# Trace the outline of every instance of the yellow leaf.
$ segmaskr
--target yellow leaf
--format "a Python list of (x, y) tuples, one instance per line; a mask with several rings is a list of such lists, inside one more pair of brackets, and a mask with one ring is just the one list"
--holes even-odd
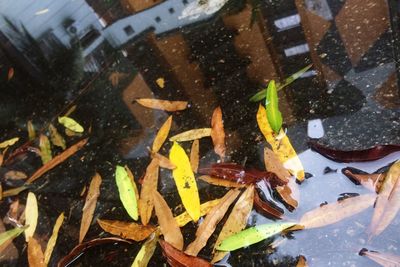
[(147, 267), (148, 263), (153, 255), (158, 243), (159, 235), (157, 231), (155, 233), (150, 236), (142, 246), (140, 250), (136, 256), (133, 263), (132, 263), (131, 267)]
[(77, 122), (73, 119), (69, 117), (64, 116), (62, 117), (58, 117), (58, 122), (64, 126), (66, 128), (74, 132), (80, 133), (84, 132), (84, 128)]
[(41, 159), (43, 164), (45, 164), (51, 160), (52, 159), (52, 155), (50, 143), (48, 137), (42, 134), (40, 135), (39, 144), (41, 155)]
[(220, 107), (217, 107), (214, 111), (212, 117), (211, 126), (212, 124), (211, 136), (214, 146), (214, 150), (217, 155), (219, 155), (222, 161), (224, 160), (226, 148), (225, 145), (225, 135), (223, 123), (222, 111)]
[(49, 124), (49, 127), (50, 139), (53, 144), (53, 145), (63, 148), (61, 149), (65, 149), (66, 148), (66, 144), (65, 140), (59, 133), (56, 128), (56, 127), (51, 124)]
[(153, 142), (152, 148), (152, 152), (155, 153), (159, 151), (166, 139), (169, 133), (171, 127), (172, 121), (172, 116), (169, 116), (168, 118), (161, 127), (158, 132)]
[(0, 143), (0, 149), (5, 148), (9, 146), (11, 146), (15, 144), (19, 139), (19, 137), (14, 137), (16, 138), (12, 138), (7, 140)]
[(53, 231), (51, 236), (49, 240), (48, 241), (46, 249), (44, 255), (44, 261), (46, 265), (49, 263), (50, 259), (58, 237), (58, 233), (61, 226), (64, 220), (64, 213), (61, 213), (57, 219), (53, 228)]
[(177, 166), (172, 173), (181, 199), (184, 206), (186, 210), (196, 223), (200, 216), (200, 202), (198, 190), (196, 182), (193, 171), (192, 171), (189, 159), (184, 150), (178, 143), (174, 142), (169, 155), (170, 160), (173, 164)]
[(190, 161), (191, 167), (194, 173), (197, 173), (198, 168), (199, 164), (199, 140), (197, 139), (193, 141), (190, 154)]
[(158, 160), (154, 158), (148, 166), (143, 180), (139, 201), (139, 212), (141, 219), (142, 225), (147, 225), (151, 217), (152, 212), (154, 205), (153, 196), (153, 192), (157, 190), (158, 181), (159, 167)]
[(154, 109), (158, 109), (172, 112), (174, 111), (178, 111), (183, 110), (187, 108), (188, 102), (186, 101), (174, 101), (155, 99), (146, 99), (142, 98), (144, 99), (136, 99), (137, 103), (138, 103), (143, 106)]
[[(200, 216), (204, 216), (204, 215), (208, 214), (209, 211), (220, 202), (221, 199), (216, 199), (204, 203), (200, 205)], [(191, 221), (192, 221), (192, 219), (189, 214), (186, 211), (181, 214), (175, 217), (175, 219), (180, 227), (182, 227), (184, 226)]]
[(199, 179), (210, 184), (217, 186), (221, 186), (225, 187), (238, 188), (244, 187), (247, 185), (245, 184), (241, 184), (234, 181), (228, 180), (223, 179), (219, 178), (212, 177), (208, 175), (203, 175), (197, 178)]
[(303, 181), (305, 176), (303, 166), (291, 144), (289, 139), (281, 128), (279, 135), (275, 134), (268, 122), (267, 115), (265, 108), (260, 104), (257, 114), (257, 119), (258, 125), (260, 129), (267, 141), (271, 146), (273, 151), (278, 157), (283, 164), (286, 169), (300, 181)]
[(156, 229), (156, 227), (149, 225), (146, 226), (131, 222), (111, 220), (102, 220), (98, 219), (97, 221), (101, 228), (105, 231), (114, 235), (117, 235), (125, 239), (129, 239), (137, 241), (141, 241), (145, 239), (153, 233)]
[(171, 141), (175, 141), (179, 142), (188, 141), (199, 139), (204, 137), (211, 136), (211, 128), (200, 128), (198, 129), (194, 129), (183, 132), (174, 136), (169, 139)]
[(139, 192), (137, 187), (135, 181), (133, 174), (130, 169), (129, 169), (127, 165), (124, 166), (124, 167), (127, 174), (133, 186), (133, 188), (135, 195), (136, 203), (139, 203)]
[(25, 212), (25, 225), (29, 226), (25, 229), (25, 237), (27, 243), (31, 237), (33, 237), (37, 225), (38, 219), (38, 209), (37, 200), (35, 194), (31, 192), (29, 192), (27, 198)]
[(156, 80), (157, 85), (161, 88), (164, 88), (165, 86), (165, 82), (164, 78), (161, 77)]
[(31, 237), (29, 239), (27, 253), (28, 257), (29, 267), (45, 267), (46, 265), (44, 261), (44, 256), (42, 251), (41, 246), (37, 240), (35, 238)]
[(30, 119), (27, 123), (28, 137), (30, 141), (34, 140), (36, 136), (36, 134), (34, 126), (31, 120)]

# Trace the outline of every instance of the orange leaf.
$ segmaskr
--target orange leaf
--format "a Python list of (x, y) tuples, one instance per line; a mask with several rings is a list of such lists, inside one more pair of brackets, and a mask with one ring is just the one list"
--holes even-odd
[(29, 267), (45, 267), (46, 265), (44, 261), (44, 257), (43, 252), (40, 245), (37, 240), (30, 236), (28, 244), (28, 248), (27, 252), (28, 256)]
[(190, 154), (190, 161), (191, 167), (194, 173), (197, 173), (198, 168), (199, 164), (199, 140), (197, 139), (193, 141)]
[[(295, 196), (296, 190), (297, 192), (296, 188), (293, 191), (292, 188), (290, 185), (285, 185), (283, 186), (277, 186), (276, 189), (277, 193), (279, 194), (283, 201), (284, 202), (288, 205), (290, 209), (296, 209), (298, 206), (298, 202)], [(292, 186), (296, 187), (296, 183)]]
[(166, 157), (158, 153), (152, 153), (151, 156), (159, 161), (159, 166), (162, 168), (164, 168), (172, 170), (176, 168), (176, 165), (175, 165)]
[(157, 159), (153, 159), (148, 166), (146, 170), (146, 173), (143, 179), (141, 191), (139, 201), (139, 212), (141, 219), (142, 225), (147, 225), (151, 217), (154, 205), (153, 198), (153, 192), (157, 190), (158, 180), (159, 168), (159, 164)]
[(211, 137), (214, 145), (214, 149), (215, 153), (219, 155), (222, 161), (224, 160), (225, 156), (226, 147), (225, 146), (225, 133), (223, 123), (222, 111), (220, 107), (217, 107), (214, 111), (212, 117), (211, 124), (212, 128), (211, 133)]
[(7, 81), (10, 81), (13, 77), (15, 72), (13, 67), (9, 68), (7, 76)]
[(307, 261), (305, 257), (302, 255), (300, 255), (299, 258), (298, 263), (297, 261), (296, 267), (308, 267)]
[(370, 251), (364, 248), (359, 252), (359, 256), (364, 256), (381, 265), (381, 266), (388, 267), (393, 267), (400, 266), (400, 256), (391, 254), (376, 252), (378, 251)]
[(161, 127), (158, 132), (153, 142), (152, 148), (152, 152), (155, 153), (159, 151), (166, 139), (169, 133), (172, 123), (172, 116), (169, 116), (168, 118)]
[(136, 99), (136, 102), (145, 107), (151, 108), (154, 109), (158, 109), (168, 111), (170, 112), (183, 110), (187, 108), (188, 102), (186, 101), (174, 101), (155, 99), (147, 99), (144, 98), (140, 99)]
[(385, 178), (386, 174), (384, 173), (361, 174), (355, 173), (350, 169), (352, 168), (346, 168), (342, 170), (342, 173), (354, 182), (354, 183), (359, 184), (372, 191), (377, 192), (379, 191), (382, 184)]
[(79, 239), (79, 243), (81, 243), (85, 236), (89, 228), (92, 221), (97, 202), (97, 200), (100, 194), (100, 186), (102, 181), (101, 177), (97, 172), (93, 177), (91, 181), (85, 203), (83, 209), (82, 219), (81, 221)]
[(228, 191), (218, 204), (214, 207), (212, 209), (207, 215), (202, 223), (201, 223), (196, 232), (196, 238), (193, 242), (189, 244), (185, 252), (185, 253), (189, 255), (196, 256), (199, 252), (206, 244), (209, 238), (215, 230), (217, 225), (224, 216), (230, 206), (236, 199), (240, 192), (238, 189), (233, 189)]
[(44, 261), (46, 265), (49, 263), (51, 256), (52, 253), (58, 237), (58, 233), (61, 226), (64, 220), (64, 213), (61, 213), (57, 219), (53, 228), (52, 234), (49, 240), (48, 241), (45, 252), (44, 253)]
[(136, 223), (123, 221), (111, 220), (103, 220), (97, 219), (98, 223), (103, 230), (111, 234), (120, 236), (125, 239), (130, 239), (136, 241), (141, 241), (145, 239), (151, 235), (157, 228), (151, 225), (144, 226)]
[(159, 242), (165, 256), (170, 266), (175, 267), (190, 267), (194, 266), (199, 267), (210, 267), (213, 265), (203, 259), (185, 254), (185, 253), (173, 247), (173, 246), (162, 240), (159, 241)]
[(25, 183), (29, 184), (33, 182), (47, 172), (57, 166), (63, 162), (78, 151), (79, 150), (87, 143), (88, 139), (89, 138), (87, 138), (80, 141), (68, 148), (60, 154), (56, 156), (37, 170)]
[(285, 184), (289, 182), (290, 175), (289, 171), (285, 168), (279, 159), (272, 150), (266, 147), (264, 149), (264, 160), (265, 166), (267, 171), (275, 173), (278, 178)]
[(197, 178), (199, 179), (210, 184), (217, 186), (221, 186), (231, 188), (239, 188), (244, 187), (247, 185), (245, 184), (241, 184), (234, 181), (227, 180), (213, 177), (207, 175), (203, 175)]
[(162, 196), (156, 191), (153, 192), (155, 210), (161, 230), (162, 234), (163, 234), (166, 241), (177, 249), (182, 250), (184, 244), (183, 237), (178, 224), (174, 218), (172, 213), (168, 205)]

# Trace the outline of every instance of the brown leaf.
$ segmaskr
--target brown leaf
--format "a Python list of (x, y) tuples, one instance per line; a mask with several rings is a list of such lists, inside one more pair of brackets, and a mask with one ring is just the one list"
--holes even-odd
[(300, 255), (299, 258), (298, 263), (297, 261), (296, 267), (308, 267), (307, 261), (305, 257), (302, 255)]
[(166, 257), (168, 262), (170, 266), (175, 267), (210, 267), (213, 265), (203, 259), (185, 254), (185, 253), (173, 247), (173, 246), (162, 240), (159, 240), (160, 245), (163, 251), (164, 256)]
[(186, 101), (174, 101), (155, 99), (147, 99), (144, 98), (140, 99), (136, 99), (136, 102), (145, 107), (146, 107), (154, 109), (158, 109), (167, 111), (171, 112), (183, 110), (187, 108), (188, 102)]
[(46, 135), (40, 134), (39, 141), (40, 153), (43, 165), (44, 164), (45, 164), (51, 160), (52, 158), (52, 154), (50, 142), (47, 136)]
[(46, 265), (49, 263), (51, 256), (52, 253), (58, 237), (58, 233), (61, 226), (64, 220), (64, 213), (61, 213), (57, 219), (55, 225), (54, 225), (52, 234), (49, 240), (48, 241), (44, 255), (44, 261)]
[(53, 144), (54, 145), (60, 147), (64, 150), (66, 148), (66, 144), (65, 139), (61, 136), (57, 130), (57, 128), (51, 124), (49, 124), (49, 127), (50, 139)]
[(100, 194), (100, 186), (102, 181), (101, 177), (97, 172), (93, 177), (91, 181), (84, 206), (82, 210), (83, 210), (82, 218), (80, 227), (79, 242), (80, 243), (81, 243), (85, 236), (89, 228), (92, 221), (97, 202), (97, 200)]
[(190, 161), (191, 167), (194, 173), (197, 173), (198, 168), (199, 164), (199, 140), (197, 139), (193, 141), (190, 154)]
[(165, 241), (172, 245), (177, 249), (182, 250), (184, 244), (183, 237), (177, 222), (174, 218), (172, 213), (168, 205), (162, 196), (157, 191), (153, 192), (155, 210), (161, 230), (161, 231), (164, 236)]
[(139, 212), (141, 219), (142, 225), (147, 225), (151, 217), (154, 205), (153, 198), (153, 192), (157, 190), (159, 170), (159, 164), (157, 159), (152, 159), (146, 170), (146, 173), (143, 179), (141, 191), (139, 201)]
[(3, 190), (2, 196), (3, 198), (17, 195), (21, 192), (26, 190), (30, 187), (25, 185), (23, 186), (22, 186), (15, 188), (4, 191)]
[(157, 153), (160, 149), (164, 143), (169, 133), (172, 123), (172, 116), (169, 116), (168, 118), (161, 127), (158, 132), (153, 142), (152, 147), (152, 151), (153, 153)]
[(27, 176), (24, 172), (12, 170), (7, 172), (6, 172), (4, 176), (5, 179), (8, 180), (19, 180), (26, 179), (27, 177)]
[(176, 166), (166, 157), (158, 153), (152, 153), (151, 156), (159, 161), (159, 166), (162, 168), (164, 168), (172, 170), (176, 168)]
[(217, 225), (224, 216), (227, 211), (229, 207), (236, 199), (240, 192), (238, 189), (232, 189), (228, 191), (218, 204), (214, 207), (212, 209), (207, 215), (202, 223), (201, 223), (196, 232), (196, 238), (193, 242), (189, 244), (185, 252), (185, 253), (189, 255), (196, 256), (199, 252), (206, 244), (209, 238), (215, 230)]
[(197, 128), (199, 129), (194, 129), (183, 132), (173, 136), (174, 137), (169, 138), (169, 141), (175, 141), (179, 142), (188, 141), (194, 140), (209, 136), (211, 135), (211, 128)]
[(384, 173), (370, 173), (372, 174), (364, 173), (356, 173), (356, 169), (349, 167), (342, 169), (342, 173), (347, 177), (353, 182), (358, 185), (361, 185), (370, 190), (376, 192), (378, 192), (385, 178), (386, 174)]
[(203, 181), (216, 186), (221, 186), (231, 188), (239, 188), (247, 186), (245, 185), (247, 184), (236, 183), (238, 182), (223, 179), (212, 177), (208, 175), (203, 175), (197, 178)]
[(256, 190), (254, 197), (254, 206), (257, 212), (269, 218), (280, 219), (282, 219), (283, 215), (283, 211), (275, 207), (268, 202), (261, 199), (257, 191)]
[[(249, 218), (253, 206), (254, 192), (254, 186), (250, 185), (243, 193), (238, 200), (232, 210), (221, 231), (214, 246), (214, 251), (217, 246), (225, 239), (230, 236), (242, 230), (246, 227), (248, 218)], [(213, 258), (211, 262), (214, 263), (219, 261), (229, 252), (220, 251), (216, 251)]]
[(400, 266), (400, 256), (386, 253), (382, 253), (375, 251), (370, 251), (364, 248), (359, 252), (359, 256), (364, 256), (381, 265), (381, 266), (388, 267), (396, 267)]
[(29, 239), (27, 253), (28, 257), (29, 267), (45, 267), (46, 265), (44, 261), (44, 256), (42, 251), (41, 246), (35, 238), (31, 237)]
[(33, 182), (47, 172), (60, 164), (73, 155), (79, 150), (87, 143), (88, 139), (89, 138), (87, 138), (78, 142), (67, 149), (60, 154), (56, 156), (51, 160), (38, 169), (25, 183), (29, 184)]
[(226, 147), (225, 144), (225, 133), (223, 123), (222, 111), (220, 107), (217, 107), (214, 111), (212, 117), (211, 124), (212, 128), (211, 133), (211, 137), (214, 145), (214, 149), (215, 153), (219, 155), (222, 161), (224, 160), (225, 156)]
[(266, 147), (264, 149), (264, 160), (265, 166), (267, 171), (275, 173), (278, 178), (286, 185), (289, 181), (290, 176), (291, 176), (289, 172), (283, 165), (279, 159), (272, 150)]
[(290, 207), (287, 208), (292, 209), (296, 209), (298, 206), (298, 202), (295, 197), (294, 194), (294, 193), (289, 185), (283, 185), (285, 186), (280, 186), (276, 187), (276, 190), (277, 192), (285, 203)]
[(120, 236), (125, 239), (130, 239), (136, 241), (141, 241), (145, 239), (151, 235), (157, 228), (151, 225), (144, 226), (136, 223), (123, 221), (111, 220), (103, 220), (97, 219), (98, 223), (103, 230), (111, 234)]
[(300, 220), (299, 224), (303, 226), (307, 229), (321, 227), (328, 225), (333, 224), (359, 213), (371, 206), (372, 206), (375, 200), (375, 194), (367, 194), (345, 199), (334, 203), (327, 204), (305, 213)]
[(7, 81), (10, 81), (14, 76), (15, 71), (13, 67), (9, 68), (7, 76)]

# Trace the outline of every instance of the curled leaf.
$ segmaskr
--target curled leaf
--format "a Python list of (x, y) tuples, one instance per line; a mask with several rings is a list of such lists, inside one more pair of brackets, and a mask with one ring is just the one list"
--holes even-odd
[(84, 128), (77, 122), (73, 119), (69, 117), (65, 116), (61, 117), (58, 117), (58, 122), (64, 126), (66, 128), (72, 131), (77, 133), (81, 133), (84, 132)]
[(172, 123), (172, 116), (169, 116), (168, 118), (161, 127), (158, 132), (153, 142), (152, 148), (152, 152), (155, 153), (159, 151), (166, 139), (169, 133)]
[(41, 246), (37, 240), (35, 238), (31, 237), (29, 239), (27, 252), (29, 265), (31, 267), (45, 267), (46, 265), (44, 261), (44, 256), (42, 251)]
[(188, 255), (181, 251), (173, 247), (173, 246), (162, 240), (159, 241), (159, 242), (169, 265), (173, 267), (190, 267), (194, 266), (199, 267), (210, 267), (213, 265), (203, 259), (189, 255)]
[(225, 157), (225, 153), (226, 149), (225, 144), (225, 134), (223, 122), (222, 111), (220, 107), (217, 107), (214, 111), (212, 116), (211, 127), (212, 125), (211, 132), (211, 136), (214, 146), (214, 150), (216, 154), (220, 156), (221, 160), (223, 161)]
[(384, 267), (396, 267), (400, 266), (400, 256), (386, 253), (381, 253), (377, 251), (371, 251), (364, 248), (359, 252), (359, 256), (364, 256)]
[(27, 243), (32, 236), (33, 238), (34, 232), (35, 232), (38, 220), (38, 209), (37, 200), (35, 194), (31, 192), (29, 192), (27, 198), (25, 212), (25, 225), (29, 226), (25, 229), (25, 237)]
[(193, 141), (190, 154), (190, 161), (191, 167), (194, 173), (197, 173), (198, 168), (199, 164), (199, 140), (197, 139)]
[(131, 267), (147, 267), (148, 264), (150, 260), (154, 253), (155, 249), (156, 249), (159, 238), (157, 231), (151, 235), (142, 246), (135, 258), (133, 263), (132, 263)]
[(130, 239), (136, 241), (141, 241), (149, 237), (156, 229), (154, 226), (148, 225), (146, 226), (131, 222), (120, 221), (114, 220), (102, 220), (98, 219), (97, 221), (100, 227), (105, 231), (111, 234), (116, 235), (126, 239)]
[(138, 207), (137, 198), (136, 191), (137, 193), (136, 185), (129, 175), (125, 168), (121, 166), (116, 166), (115, 174), (116, 182), (118, 188), (120, 199), (125, 209), (131, 218), (138, 221)]
[[(222, 199), (216, 199), (204, 203), (200, 205), (200, 216), (203, 216), (209, 213), (211, 209), (217, 205), (220, 201)], [(191, 221), (192, 221), (192, 219), (189, 214), (186, 211), (181, 214), (175, 217), (175, 219), (180, 227), (182, 227), (184, 226)]]
[(156, 109), (163, 110), (171, 112), (184, 110), (187, 108), (188, 102), (186, 101), (171, 101), (167, 100), (151, 99), (147, 99), (143, 98), (141, 99), (136, 99), (136, 102), (145, 107)]
[(205, 137), (211, 136), (211, 128), (201, 128), (197, 129), (194, 129), (186, 131), (169, 138), (170, 141), (175, 141), (179, 142), (188, 141), (199, 139)]
[(278, 219), (282, 219), (283, 215), (283, 210), (280, 209), (272, 205), (267, 201), (263, 201), (259, 196), (258, 192), (256, 190), (254, 197), (254, 206), (257, 212), (269, 218)]
[(49, 263), (50, 259), (58, 237), (58, 233), (61, 226), (64, 220), (64, 213), (61, 213), (57, 219), (53, 228), (52, 234), (49, 240), (48, 241), (44, 255), (44, 261), (46, 265)]
[(45, 164), (51, 160), (52, 159), (52, 155), (51, 148), (49, 140), (45, 135), (42, 134), (40, 135), (39, 144), (41, 155), (42, 163)]
[(8, 147), (14, 145), (17, 141), (18, 143), (19, 137), (14, 137), (16, 138), (12, 138), (4, 141), (0, 143), (0, 149)]
[(159, 170), (159, 165), (157, 159), (153, 159), (148, 166), (143, 180), (140, 196), (139, 203), (139, 212), (141, 219), (142, 225), (147, 225), (151, 217), (152, 211), (154, 206), (153, 197), (153, 192), (157, 190)]
[(51, 124), (49, 124), (49, 127), (50, 139), (54, 146), (56, 146), (60, 147), (64, 150), (66, 148), (66, 144), (65, 139), (61, 136), (57, 130), (57, 128)]

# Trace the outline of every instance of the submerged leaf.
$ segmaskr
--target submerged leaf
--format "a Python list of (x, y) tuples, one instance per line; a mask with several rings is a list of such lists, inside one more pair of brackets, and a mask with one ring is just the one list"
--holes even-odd
[(191, 167), (194, 173), (197, 173), (198, 168), (199, 164), (199, 140), (197, 139), (193, 141), (190, 154), (190, 161)]
[(116, 183), (118, 188), (120, 199), (125, 209), (131, 218), (138, 221), (138, 207), (137, 198), (136, 191), (137, 193), (136, 185), (133, 180), (129, 177), (128, 173), (124, 167), (120, 166), (116, 166), (115, 175), (116, 179)]
[(0, 246), (4, 244), (8, 241), (13, 239), (21, 234), (28, 226), (23, 226), (25, 227), (18, 227), (4, 232), (0, 233)]
[(223, 122), (222, 111), (220, 107), (217, 107), (214, 111), (212, 116), (211, 125), (212, 126), (211, 131), (211, 137), (213, 142), (214, 148), (215, 153), (220, 156), (221, 160), (223, 161), (225, 157), (225, 153), (226, 149), (225, 144), (225, 134)]
[(190, 163), (189, 159), (184, 150), (178, 143), (174, 142), (169, 155), (170, 160), (173, 164), (177, 166), (172, 172), (174, 180), (178, 190), (179, 195), (186, 210), (196, 223), (200, 216), (200, 202), (198, 190), (196, 182)]
[(400, 266), (400, 256), (386, 253), (382, 253), (375, 251), (370, 251), (364, 248), (359, 252), (359, 256), (364, 256), (368, 258), (382, 266), (387, 267), (396, 267)]
[(199, 179), (210, 184), (217, 186), (221, 186), (229, 188), (240, 188), (246, 186), (245, 184), (241, 183), (236, 183), (238, 182), (223, 179), (212, 177), (208, 175), (203, 175), (197, 178)]
[(157, 159), (153, 159), (148, 166), (143, 180), (141, 190), (139, 202), (139, 212), (141, 219), (142, 225), (147, 225), (151, 217), (154, 205), (153, 198), (153, 192), (157, 190), (159, 170), (159, 165)]
[(61, 213), (57, 219), (53, 228), (52, 234), (49, 240), (48, 241), (46, 249), (44, 255), (44, 261), (46, 265), (49, 263), (50, 259), (58, 237), (58, 233), (61, 226), (64, 220), (64, 213)]
[(141, 241), (149, 237), (156, 229), (154, 226), (148, 225), (146, 226), (131, 222), (111, 220), (105, 220), (97, 219), (98, 223), (103, 230), (114, 235), (117, 235), (121, 237), (126, 239), (130, 239), (136, 241)]
[(231, 251), (239, 249), (259, 242), (275, 235), (281, 232), (286, 229), (292, 227), (296, 223), (284, 222), (282, 223), (275, 223), (258, 225), (244, 230), (236, 234), (231, 236), (224, 240), (222, 242), (216, 249), (222, 251)]
[(36, 134), (34, 126), (31, 120), (30, 119), (27, 123), (28, 139), (31, 141), (35, 139), (36, 138)]
[(287, 169), (285, 169), (279, 159), (274, 152), (270, 149), (266, 147), (264, 149), (264, 160), (265, 166), (267, 171), (275, 173), (278, 178), (285, 184), (289, 183), (290, 174)]
[(25, 212), (25, 225), (29, 226), (25, 229), (25, 237), (27, 243), (32, 236), (33, 236), (36, 229), (37, 224), (38, 220), (38, 209), (37, 200), (35, 194), (31, 192), (29, 192), (27, 198)]
[(73, 119), (69, 117), (65, 116), (61, 117), (58, 117), (58, 122), (64, 126), (66, 128), (72, 131), (77, 133), (81, 133), (84, 132), (84, 128), (77, 122)]
[(211, 136), (211, 128), (201, 128), (197, 129), (194, 129), (186, 131), (169, 138), (169, 141), (175, 141), (179, 142), (188, 141), (199, 139), (205, 137)]
[(0, 149), (8, 147), (14, 145), (17, 141), (18, 143), (19, 137), (14, 137), (16, 138), (12, 138), (4, 141), (0, 143)]
[(174, 218), (172, 213), (168, 205), (162, 196), (156, 191), (153, 192), (155, 210), (160, 228), (166, 242), (167, 242), (173, 246), (177, 249), (182, 250), (184, 243), (182, 234), (178, 224)]
[(46, 136), (42, 134), (40, 136), (39, 143), (41, 158), (43, 164), (45, 164), (51, 160), (52, 158), (52, 154), (51, 149), (50, 142), (47, 136)]
[(158, 232), (157, 231), (151, 235), (142, 246), (135, 258), (133, 263), (132, 263), (131, 267), (147, 267), (148, 264), (150, 260), (154, 253), (155, 249), (156, 249), (159, 238)]
[(152, 148), (152, 152), (155, 153), (157, 153), (160, 149), (165, 141), (169, 133), (172, 123), (172, 116), (169, 116), (168, 118), (161, 127), (158, 132), (153, 142)]
[(175, 267), (210, 267), (213, 265), (203, 259), (189, 255), (188, 255), (181, 251), (173, 247), (173, 246), (166, 242), (162, 240), (159, 241), (159, 242), (165, 256), (170, 266)]
[(97, 172), (93, 177), (90, 183), (89, 189), (87, 194), (85, 204), (84, 203), (82, 218), (80, 228), (79, 239), (79, 243), (81, 243), (85, 236), (89, 228), (92, 221), (97, 202), (97, 200), (100, 194), (100, 186), (102, 181), (101, 177)]
[(156, 83), (162, 90), (165, 86), (165, 82), (164, 78), (161, 77), (156, 80)]
[(267, 90), (266, 103), (266, 109), (268, 122), (271, 127), (276, 134), (278, 134), (281, 128), (283, 119), (282, 118), (281, 112), (279, 111), (278, 102), (278, 98), (277, 91), (274, 80), (270, 80)]
[(176, 168), (176, 166), (166, 157), (158, 153), (153, 153), (152, 152), (151, 157), (157, 159), (159, 162), (159, 166), (162, 168), (164, 168), (172, 170)]
[[(216, 199), (204, 203), (200, 205), (200, 216), (203, 216), (209, 213), (211, 209), (217, 205), (220, 201), (222, 199)], [(175, 219), (180, 227), (182, 227), (184, 226), (191, 221), (192, 221), (192, 219), (189, 214), (186, 211), (181, 214), (175, 217)]]
[(254, 199), (254, 206), (257, 212), (269, 218), (278, 219), (282, 219), (283, 215), (283, 210), (280, 209), (275, 207), (268, 202), (261, 199), (258, 193), (259, 192), (255, 192)]
[(56, 146), (60, 147), (64, 150), (66, 148), (66, 144), (65, 139), (61, 136), (57, 130), (57, 128), (51, 124), (49, 124), (49, 127), (50, 139), (54, 146)]
[(37, 240), (35, 238), (31, 237), (29, 239), (27, 253), (28, 257), (29, 267), (45, 267), (46, 265), (44, 261), (44, 257), (43, 252), (41, 246)]
[(24, 172), (12, 170), (10, 170), (4, 174), (4, 178), (7, 180), (22, 180), (27, 178), (27, 176)]
[(188, 102), (186, 101), (174, 101), (155, 99), (147, 99), (144, 98), (140, 99), (136, 99), (136, 102), (145, 107), (156, 109), (163, 110), (171, 112), (184, 110), (187, 108)]

